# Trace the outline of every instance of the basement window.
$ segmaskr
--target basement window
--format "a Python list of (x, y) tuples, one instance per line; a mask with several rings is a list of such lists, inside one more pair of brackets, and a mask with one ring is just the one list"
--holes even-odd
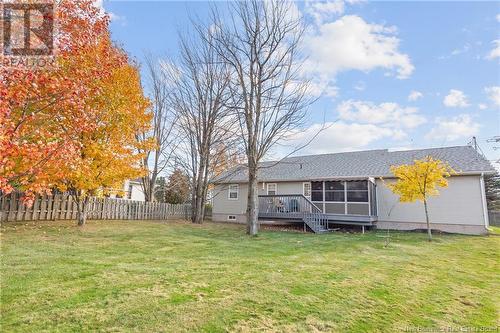
[(236, 216), (234, 215), (228, 215), (228, 221), (235, 221), (236, 220)]

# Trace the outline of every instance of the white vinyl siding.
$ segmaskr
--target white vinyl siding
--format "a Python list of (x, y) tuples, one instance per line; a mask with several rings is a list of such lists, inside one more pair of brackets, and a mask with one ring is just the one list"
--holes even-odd
[[(480, 176), (476, 176), (453, 176), (448, 179), (448, 187), (439, 189), (439, 196), (431, 196), (428, 201), (428, 207), (431, 220), (431, 223), (442, 224), (471, 225), (485, 225), (483, 213)], [(408, 203), (399, 201), (399, 197), (386, 186), (395, 182), (395, 179), (385, 179), (384, 181), (377, 179), (377, 184), (378, 194), (377, 200), (379, 205), (378, 210), (379, 221), (395, 222), (425, 223), (425, 213), (422, 201)]]

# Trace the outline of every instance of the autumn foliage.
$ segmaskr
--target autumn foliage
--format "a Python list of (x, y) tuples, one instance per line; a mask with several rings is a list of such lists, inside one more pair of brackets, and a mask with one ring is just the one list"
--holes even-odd
[(127, 54), (111, 41), (108, 27), (110, 19), (98, 9), (91, 0), (63, 0), (58, 3), (55, 17), (58, 24), (56, 66), (52, 68), (33, 70), (18, 68), (0, 68), (0, 190), (6, 194), (16, 189), (25, 192), (27, 203), (37, 193), (43, 193), (55, 188), (72, 191), (82, 195), (119, 188), (123, 179), (140, 175), (142, 171), (138, 166), (140, 157), (136, 152), (138, 147), (135, 137), (137, 133), (147, 130), (150, 119), (147, 110), (149, 103), (142, 91), (138, 69), (128, 58)]
[(415, 160), (413, 164), (396, 166), (391, 166), (391, 171), (398, 180), (394, 183), (386, 184), (393, 192), (399, 196), (401, 202), (412, 202), (419, 201), (423, 202), (425, 211), (429, 240), (432, 240), (428, 211), (427, 200), (429, 196), (435, 196), (439, 195), (439, 188), (444, 188), (448, 186), (447, 178), (456, 172), (448, 164), (440, 160), (428, 156), (420, 160)]

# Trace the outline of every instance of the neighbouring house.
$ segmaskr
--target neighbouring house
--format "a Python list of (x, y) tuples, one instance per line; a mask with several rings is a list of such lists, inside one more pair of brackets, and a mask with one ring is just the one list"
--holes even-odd
[[(426, 228), (424, 211), (422, 202), (410, 203), (401, 203), (396, 195), (384, 184), (396, 181), (389, 168), (394, 165), (411, 164), (415, 160), (430, 156), (448, 163), (457, 173), (449, 179), (449, 186), (440, 190), (440, 195), (429, 199), (429, 213), (433, 229), (448, 232), (470, 234), (483, 234), (487, 232), (488, 220), (484, 181), (484, 175), (494, 173), (494, 169), (486, 159), (470, 146), (449, 147), (400, 151), (378, 150), (325, 154), (285, 158), (277, 162), (262, 162), (258, 173), (259, 205), (259, 219), (261, 223), (282, 221), (301, 224), (315, 232), (326, 232), (334, 225), (356, 225), (374, 227), (381, 229), (412, 230)], [(214, 180), (213, 221), (246, 222), (247, 192), (247, 167), (239, 166), (225, 172)]]
[(134, 179), (130, 180), (126, 180), (124, 184), (124, 193), (123, 198), (136, 201), (145, 201), (145, 195), (142, 186), (141, 179)]

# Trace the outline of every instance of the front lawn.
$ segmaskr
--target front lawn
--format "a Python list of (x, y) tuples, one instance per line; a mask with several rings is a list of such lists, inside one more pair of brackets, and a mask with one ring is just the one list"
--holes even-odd
[(435, 327), (496, 327), (499, 323), (499, 260), (500, 236), (481, 237), (453, 235), (436, 235), (433, 243), (427, 243), (425, 233), (391, 233), (391, 243), (384, 248), (385, 232), (370, 232), (363, 234), (336, 233), (321, 235), (274, 231), (264, 231), (256, 238), (246, 237), (243, 226), (212, 224), (197, 226), (186, 223), (165, 223), (126, 221), (91, 221), (83, 228), (76, 227), (74, 222), (24, 223), (6, 223), (2, 226), (1, 253), (1, 331), (6, 332), (74, 331), (141, 332), (228, 331), (281, 331), (387, 332)]

